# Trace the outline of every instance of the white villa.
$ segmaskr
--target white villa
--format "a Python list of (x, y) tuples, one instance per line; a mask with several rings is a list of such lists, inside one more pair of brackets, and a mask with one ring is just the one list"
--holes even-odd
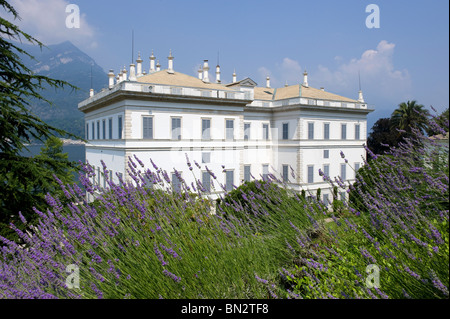
[[(208, 60), (204, 60), (197, 77), (174, 71), (172, 52), (168, 58), (168, 69), (162, 69), (151, 52), (149, 74), (144, 73), (140, 55), (136, 64), (131, 64), (128, 72), (125, 68), (115, 75), (111, 69), (109, 75), (109, 88), (95, 94), (92, 89), (89, 98), (79, 103), (79, 110), (85, 113), (86, 133), (86, 160), (95, 167), (97, 174), (102, 171), (101, 159), (106, 164), (114, 180), (118, 181), (117, 174), (127, 180), (128, 157), (135, 155), (151, 169), (150, 158), (157, 165), (167, 171), (175, 188), (181, 187), (173, 169), (179, 170), (189, 186), (195, 180), (186, 163), (186, 153), (193, 164), (194, 160), (202, 166), (195, 176), (213, 196), (221, 191), (220, 187), (211, 188), (211, 175), (206, 171), (206, 166), (217, 176), (217, 180), (229, 189), (253, 178), (259, 179), (270, 173), (282, 178), (292, 189), (316, 191), (320, 187), (324, 202), (330, 202), (332, 198), (329, 185), (318, 174), (319, 169), (332, 178), (339, 175), (345, 181), (352, 182), (356, 175), (351, 167), (357, 169), (363, 164), (366, 154), (363, 146), (366, 142), (368, 108), (360, 90), (358, 100), (348, 98), (308, 86), (307, 72), (303, 74), (303, 83), (276, 88), (271, 88), (269, 76), (265, 86), (258, 86), (250, 77), (237, 81), (234, 71), (232, 83), (222, 83), (220, 67), (216, 67), (215, 80), (210, 80)], [(349, 165), (339, 156), (342, 150)], [(101, 186), (104, 180), (99, 173), (98, 182)]]

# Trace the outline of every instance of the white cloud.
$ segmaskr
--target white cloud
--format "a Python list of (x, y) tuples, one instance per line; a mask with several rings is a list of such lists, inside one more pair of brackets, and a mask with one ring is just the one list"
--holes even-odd
[(362, 88), (364, 92), (369, 92), (374, 96), (382, 96), (387, 99), (394, 98), (400, 101), (411, 94), (411, 77), (407, 69), (399, 70), (395, 68), (393, 60), (395, 44), (382, 40), (378, 44), (376, 49), (370, 49), (363, 52), (360, 58), (353, 58), (348, 62), (344, 62), (340, 58), (337, 68), (333, 70), (320, 64), (317, 71), (313, 73), (309, 82), (317, 83), (317, 85), (325, 87), (340, 93), (347, 93), (352, 92), (355, 96), (358, 89), (358, 72), (361, 77)]
[(273, 87), (279, 87), (283, 86), (286, 82), (291, 85), (298, 83), (302, 80), (303, 72), (301, 67), (298, 61), (285, 57), (281, 64), (276, 64), (273, 72), (268, 68), (263, 66), (258, 69), (259, 76), (264, 79), (264, 83), (267, 76), (271, 77), (270, 78), (272, 88)]
[(66, 18), (71, 13), (66, 13), (66, 8), (70, 3), (65, 0), (11, 0), (11, 4), (18, 13), (21, 19), (12, 22), (16, 24), (24, 31), (28, 33), (46, 45), (54, 44), (69, 40), (76, 45), (85, 48), (95, 48), (97, 44), (95, 41), (95, 30), (87, 21), (86, 15), (82, 11), (80, 7), (80, 28), (66, 28)]
[[(333, 66), (331, 67), (320, 64), (315, 68), (308, 69), (308, 82), (310, 86), (318, 88), (323, 87), (328, 91), (351, 98), (358, 98), (358, 79), (359, 73), (361, 78), (361, 85), (366, 101), (370, 104), (379, 102), (380, 100), (391, 101), (396, 105), (401, 101), (411, 98), (412, 88), (412, 82), (410, 74), (406, 69), (400, 70), (395, 68), (394, 63), (394, 54), (395, 44), (383, 40), (378, 43), (376, 49), (369, 49), (363, 52), (359, 58), (353, 58), (347, 61), (341, 56), (335, 56), (332, 62), (330, 61)], [(272, 87), (283, 87), (287, 80), (289, 85), (303, 82), (303, 70), (298, 61), (285, 57), (281, 63), (272, 68), (263, 66), (258, 69), (258, 74), (264, 82), (267, 75), (271, 76), (271, 83)]]

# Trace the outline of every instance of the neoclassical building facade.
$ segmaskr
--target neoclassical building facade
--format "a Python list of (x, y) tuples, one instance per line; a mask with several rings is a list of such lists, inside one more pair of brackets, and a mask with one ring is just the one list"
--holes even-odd
[[(324, 202), (331, 202), (330, 185), (319, 176), (319, 169), (332, 178), (337, 175), (350, 184), (354, 179), (356, 170), (363, 165), (366, 154), (364, 149), (367, 133), (367, 114), (371, 112), (364, 100), (360, 90), (358, 100), (348, 98), (309, 86), (307, 72), (303, 73), (303, 83), (276, 88), (272, 88), (268, 77), (265, 86), (258, 86), (250, 77), (238, 81), (234, 71), (232, 83), (222, 83), (220, 67), (216, 65), (215, 80), (210, 80), (208, 60), (205, 60), (196, 77), (174, 71), (172, 53), (168, 54), (168, 68), (163, 70), (151, 52), (149, 73), (144, 72), (140, 55), (136, 63), (114, 75), (112, 69), (109, 74), (109, 88), (97, 93), (91, 92), (90, 97), (79, 104), (79, 110), (85, 114), (86, 136), (86, 160), (95, 167), (98, 174), (95, 182), (105, 185), (101, 172), (102, 160), (110, 171), (110, 177), (117, 182), (119, 176), (127, 180), (128, 157), (135, 155), (151, 169), (150, 159), (167, 172), (175, 189), (180, 187), (178, 179), (174, 173), (176, 169), (190, 186), (196, 177), (213, 197), (223, 190), (212, 183), (211, 177), (206, 168), (215, 173), (217, 180), (229, 190), (247, 180), (263, 178), (272, 173), (296, 190), (306, 189), (314, 192), (320, 187)], [(193, 177), (186, 163), (186, 155), (202, 167)], [(348, 164), (344, 163), (341, 152), (345, 154)]]

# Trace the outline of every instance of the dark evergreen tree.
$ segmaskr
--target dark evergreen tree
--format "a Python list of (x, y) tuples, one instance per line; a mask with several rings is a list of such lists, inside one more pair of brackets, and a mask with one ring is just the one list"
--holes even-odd
[[(50, 154), (33, 157), (29, 157), (21, 155), (28, 144), (36, 140), (43, 142), (56, 134), (63, 136), (74, 136), (47, 124), (30, 111), (29, 104), (31, 99), (45, 101), (52, 104), (41, 95), (43, 88), (61, 88), (67, 86), (73, 88), (69, 83), (44, 76), (34, 74), (22, 61), (23, 56), (33, 57), (18, 46), (16, 41), (26, 41), (42, 48), (43, 44), (28, 34), (22, 31), (14, 24), (0, 17), (0, 235), (9, 236), (9, 222), (20, 223), (17, 212), (21, 211), (25, 218), (32, 220), (36, 214), (32, 211), (32, 207), (41, 208), (45, 202), (44, 197), (47, 192), (55, 189), (54, 172), (58, 176), (60, 165), (70, 167), (70, 162), (53, 158)], [(6, 0), (0, 0), (0, 9), (10, 13), (15, 19), (19, 19), (18, 13)], [(52, 171), (54, 167), (59, 167), (57, 171)]]

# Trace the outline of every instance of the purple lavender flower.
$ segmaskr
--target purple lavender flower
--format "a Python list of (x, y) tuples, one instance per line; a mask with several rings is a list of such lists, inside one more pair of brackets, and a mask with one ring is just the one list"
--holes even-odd
[(163, 273), (164, 275), (172, 279), (176, 282), (178, 283), (181, 282), (181, 277), (179, 277), (165, 269), (164, 268)]

